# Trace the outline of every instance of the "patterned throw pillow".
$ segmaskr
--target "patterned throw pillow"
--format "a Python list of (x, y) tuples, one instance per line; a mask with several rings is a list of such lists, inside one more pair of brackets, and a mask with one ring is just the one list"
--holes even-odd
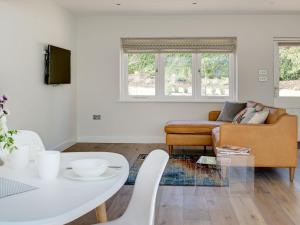
[(269, 112), (268, 110), (256, 111), (256, 109), (254, 108), (247, 108), (247, 109), (246, 113), (245, 113), (243, 118), (240, 123), (243, 124), (261, 124), (265, 123), (266, 120), (269, 114)]
[(251, 121), (250, 120), (254, 115), (256, 112), (255, 108), (247, 108), (245, 114), (243, 116), (241, 121), (239, 122), (243, 124), (245, 124), (249, 122), (247, 121)]
[(256, 112), (262, 111), (263, 110), (265, 106), (263, 104), (259, 103), (255, 105), (255, 108)]
[(234, 117), (233, 122), (235, 124), (239, 124), (242, 120), (244, 116), (245, 112), (246, 114), (247, 108), (246, 108), (241, 111)]
[[(264, 105), (263, 105), (260, 103), (248, 102), (247, 105), (248, 107), (244, 109), (236, 115), (236, 116), (233, 121), (233, 123), (237, 124), (242, 122), (244, 120), (243, 124), (244, 123), (248, 123), (246, 122), (248, 121), (253, 117), (254, 113), (259, 112), (263, 110), (264, 110)], [(251, 105), (251, 107), (248, 106)]]

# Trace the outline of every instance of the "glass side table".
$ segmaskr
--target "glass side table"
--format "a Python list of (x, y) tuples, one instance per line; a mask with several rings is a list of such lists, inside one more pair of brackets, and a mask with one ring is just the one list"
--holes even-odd
[(229, 194), (234, 195), (246, 195), (244, 194), (250, 195), (254, 194), (254, 180), (255, 164), (255, 160), (254, 156), (250, 155), (218, 155), (216, 158), (217, 165), (220, 167), (220, 175), (226, 184), (221, 189), (227, 189)]

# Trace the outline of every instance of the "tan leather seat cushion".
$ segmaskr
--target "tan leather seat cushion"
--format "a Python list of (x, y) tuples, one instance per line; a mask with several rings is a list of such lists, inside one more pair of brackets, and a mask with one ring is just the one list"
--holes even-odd
[(189, 120), (173, 120), (166, 123), (165, 130), (166, 133), (179, 134), (204, 134), (208, 135), (211, 134), (212, 129), (221, 125), (222, 124), (226, 123), (227, 122), (217, 121), (207, 121)]

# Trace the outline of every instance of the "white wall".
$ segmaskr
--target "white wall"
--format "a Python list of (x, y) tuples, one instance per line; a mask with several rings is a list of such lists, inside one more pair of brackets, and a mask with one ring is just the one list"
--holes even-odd
[(47, 147), (52, 148), (62, 149), (72, 143), (76, 140), (76, 90), (75, 67), (73, 62), (72, 85), (55, 86), (48, 86), (43, 83), (44, 75), (44, 65), (43, 50), (47, 44), (51, 44), (71, 49), (73, 54), (73, 59), (75, 59), (75, 31), (74, 18), (67, 12), (51, 1), (45, 0), (0, 0), (0, 94), (5, 94), (9, 96), (9, 107), (11, 114), (8, 119), (10, 128), (21, 129), (29, 129), (37, 131), (42, 137)]
[[(233, 16), (227, 15), (219, 16), (213, 15), (209, 16), (104, 16), (82, 17), (78, 19), (77, 36), (77, 48), (78, 96), (77, 100), (78, 108), (78, 133), (79, 141), (112, 142), (163, 142), (163, 128), (165, 121), (172, 119), (206, 119), (208, 111), (221, 108), (222, 104), (212, 103), (126, 103), (118, 102), (119, 93), (120, 37), (161, 37), (236, 36), (238, 40), (238, 96), (240, 101), (255, 100), (271, 105), (273, 104), (273, 37), (277, 36), (286, 37), (300, 36), (299, 22), (300, 16), (292, 15), (287, 16), (281, 15), (239, 15)], [(257, 81), (257, 72), (259, 68), (267, 69), (269, 73), (269, 82), (261, 83)], [(101, 121), (95, 121), (91, 119), (93, 113), (99, 113), (103, 116)]]

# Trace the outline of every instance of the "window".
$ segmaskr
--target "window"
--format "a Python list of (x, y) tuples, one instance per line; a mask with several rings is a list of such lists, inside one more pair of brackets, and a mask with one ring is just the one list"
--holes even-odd
[(165, 96), (192, 96), (192, 54), (188, 53), (171, 53), (163, 55), (164, 61), (164, 78), (165, 86), (164, 90), (165, 92)]
[(221, 53), (205, 53), (200, 56), (201, 62), (201, 96), (230, 96), (229, 91), (230, 93), (229, 86), (230, 62), (230, 55)]
[(279, 56), (278, 65), (278, 71), (279, 79), (275, 82), (279, 84), (277, 88), (279, 92), (277, 93), (279, 97), (300, 97), (300, 42), (278, 42), (278, 58)]
[(128, 68), (127, 72), (128, 76), (128, 94), (131, 96), (154, 96), (155, 94), (155, 79), (156, 75), (155, 64), (155, 55), (153, 54), (149, 54), (145, 53), (147, 54), (128, 54)]
[(144, 39), (132, 38), (125, 38), (121, 40), (122, 44), (122, 66), (120, 87), (121, 89), (121, 100), (128, 101), (214, 101), (235, 100), (235, 48), (236, 42), (235, 38), (193, 38), (189, 39), (177, 38), (178, 39), (165, 38), (161, 39), (157, 38)]

